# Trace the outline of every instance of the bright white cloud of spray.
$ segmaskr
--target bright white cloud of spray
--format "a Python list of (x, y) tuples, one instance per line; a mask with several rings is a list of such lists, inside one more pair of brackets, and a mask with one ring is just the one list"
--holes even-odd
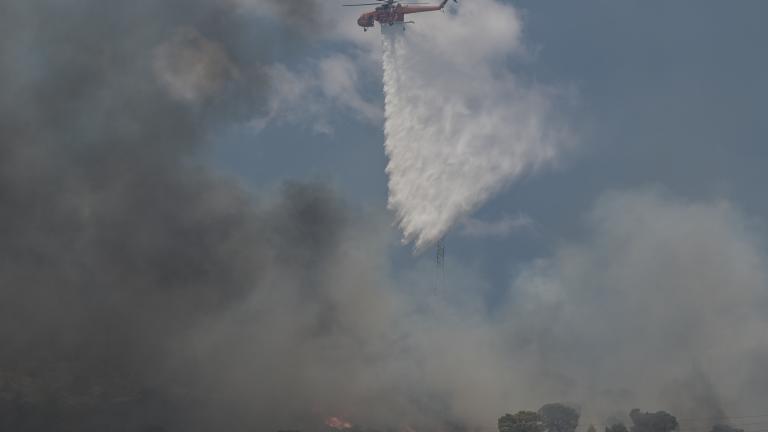
[(386, 116), (385, 127), (389, 182), (389, 206), (396, 212), (405, 241), (414, 241), (417, 250), (436, 242), (459, 220), (481, 205), (493, 194), (522, 174), (554, 159), (558, 152), (558, 133), (551, 123), (551, 98), (546, 90), (524, 84), (511, 73), (504, 63), (512, 55), (522, 53), (519, 16), (512, 7), (490, 0), (463, 2), (454, 14), (417, 14), (418, 24), (408, 26), (406, 32), (399, 25), (382, 27), (384, 81)]

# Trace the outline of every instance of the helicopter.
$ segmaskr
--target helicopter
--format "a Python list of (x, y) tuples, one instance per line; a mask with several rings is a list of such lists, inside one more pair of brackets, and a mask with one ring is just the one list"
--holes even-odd
[[(405, 20), (405, 15), (414, 13), (435, 11), (442, 10), (445, 6), (448, 0), (443, 0), (437, 5), (419, 2), (411, 2), (405, 3), (394, 0), (377, 0), (377, 3), (344, 4), (343, 6), (377, 6), (374, 11), (364, 13), (358, 18), (357, 23), (366, 31), (370, 28), (374, 27), (374, 22), (377, 21), (382, 25), (386, 24), (391, 26), (397, 23), (405, 24), (414, 22)], [(428, 6), (417, 6), (415, 5), (426, 5)]]

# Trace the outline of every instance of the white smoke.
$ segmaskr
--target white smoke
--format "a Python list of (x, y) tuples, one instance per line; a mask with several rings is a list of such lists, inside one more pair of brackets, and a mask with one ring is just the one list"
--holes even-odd
[(524, 84), (512, 74), (505, 63), (512, 55), (521, 53), (520, 36), (520, 21), (515, 10), (494, 0), (477, 0), (462, 4), (455, 14), (418, 14), (419, 24), (408, 26), (406, 32), (401, 25), (383, 26), (383, 57), (386, 116), (385, 127), (389, 182), (389, 206), (396, 212), (405, 241), (414, 241), (417, 250), (437, 241), (460, 219), (466, 216), (512, 180), (554, 158), (558, 152), (558, 135), (551, 126), (551, 96), (547, 90)]

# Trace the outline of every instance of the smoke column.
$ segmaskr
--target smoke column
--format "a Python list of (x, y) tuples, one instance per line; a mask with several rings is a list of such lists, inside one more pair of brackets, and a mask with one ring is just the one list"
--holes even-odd
[[(483, 278), (457, 265), (438, 297), (434, 296), (432, 270), (395, 270), (390, 261), (388, 217), (354, 210), (321, 185), (286, 184), (279, 193), (248, 190), (210, 165), (203, 155), (222, 127), (261, 114), (276, 83), (263, 71), (279, 59), (271, 56), (274, 30), (295, 38), (292, 28), (320, 28), (312, 1), (250, 0), (252, 10), (221, 0), (139, 0), (128, 2), (38, 0), (1, 3), (0, 26), (0, 431), (23, 432), (251, 432), (327, 430), (323, 422), (369, 431), (467, 432), (495, 430), (497, 416), (556, 400), (578, 401), (599, 420), (636, 407), (668, 408), (683, 419), (761, 413), (768, 399), (767, 256), (762, 233), (748, 218), (725, 203), (693, 203), (651, 192), (617, 192), (601, 199), (589, 215), (586, 240), (558, 246), (551, 257), (524, 267), (493, 311), (488, 310)], [(516, 51), (519, 30), (513, 9), (488, 0), (471, 0), (457, 17), (431, 13), (391, 39), (389, 78), (401, 91), (390, 92), (391, 121), (402, 140), (389, 142), (394, 169), (412, 161), (424, 165), (390, 172), (398, 186), (420, 187), (408, 199), (456, 194), (467, 202), (470, 191), (483, 191), (472, 169), (440, 166), (452, 156), (491, 164), (482, 151), (541, 150), (519, 161), (522, 171), (552, 157), (538, 128), (523, 121), (543, 121), (547, 101), (487, 61)], [(469, 110), (429, 133), (454, 103)], [(267, 25), (247, 13), (275, 10)], [(520, 132), (521, 139), (500, 140), (503, 132)], [(483, 136), (477, 120), (494, 121)], [(456, 179), (447, 185), (430, 179), (430, 175)], [(427, 216), (414, 229), (433, 226)], [(450, 207), (456, 217), (467, 208)], [(441, 212), (445, 202), (430, 201)]]
[(491, 0), (462, 3), (455, 14), (417, 14), (418, 24), (408, 26), (405, 32), (401, 25), (382, 26), (384, 82), (386, 113), (385, 131), (389, 181), (389, 207), (396, 212), (406, 242), (414, 241), (417, 251), (439, 240), (457, 221), (466, 216), (512, 180), (554, 158), (557, 152), (557, 141), (549, 123), (550, 98), (545, 91), (525, 85), (509, 72), (501, 60), (520, 53), (520, 22), (514, 9)]

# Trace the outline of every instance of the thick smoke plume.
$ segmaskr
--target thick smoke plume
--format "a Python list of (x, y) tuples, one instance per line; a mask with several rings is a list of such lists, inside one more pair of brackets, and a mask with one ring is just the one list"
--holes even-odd
[(693, 203), (675, 199), (657, 191), (606, 194), (588, 218), (592, 231), (587, 242), (562, 247), (556, 256), (526, 270), (516, 283), (516, 306), (510, 309), (509, 324), (523, 343), (529, 343), (541, 374), (569, 400), (591, 400), (590, 409), (601, 418), (639, 406), (665, 407), (683, 418), (706, 419), (759, 411), (757, 401), (768, 397), (765, 391), (752, 383), (765, 382), (766, 371), (757, 365), (764, 357), (768, 340), (763, 330), (767, 323), (764, 311), (768, 300), (765, 250), (749, 220), (726, 202)]
[(404, 32), (401, 26), (383, 26), (383, 58), (386, 105), (386, 151), (389, 158), (389, 205), (396, 212), (406, 241), (414, 240), (417, 250), (436, 242), (457, 222), (486, 201), (491, 195), (516, 178), (555, 158), (559, 142), (557, 126), (552, 120), (550, 96), (547, 91), (525, 84), (510, 72), (505, 62), (511, 55), (520, 54), (520, 22), (515, 9), (492, 0), (463, 2), (455, 15), (424, 17), (416, 14), (417, 23)]
[[(262, 69), (270, 63), (269, 33), (256, 30), (259, 18), (249, 18), (250, 9), (225, 1), (154, 1), (111, 2), (75, 0), (0, 3), (0, 346), (0, 429), (11, 431), (153, 431), (270, 430), (312, 419), (315, 396), (292, 359), (307, 359), (322, 349), (299, 353), (292, 350), (335, 333), (342, 323), (330, 290), (366, 283), (332, 265), (353, 225), (331, 192), (316, 186), (287, 185), (280, 196), (257, 205), (239, 186), (202, 165), (196, 154), (226, 123), (250, 118), (260, 111), (269, 82)], [(293, 1), (291, 9), (263, 0), (254, 6), (276, 6), (272, 26), (311, 18), (312, 1)]]
[[(356, 425), (422, 431), (492, 430), (503, 412), (535, 408), (551, 400), (576, 400), (598, 420), (633, 407), (667, 407), (685, 417), (704, 417), (706, 412), (756, 412), (767, 398), (764, 248), (742, 214), (723, 203), (686, 203), (654, 193), (616, 193), (599, 202), (589, 222), (592, 232), (588, 240), (562, 247), (552, 258), (529, 267), (491, 312), (480, 294), (483, 280), (457, 267), (436, 296), (432, 274), (417, 270), (393, 278), (387, 262), (389, 233), (386, 221), (351, 211), (323, 186), (290, 184), (258, 200), (199, 160), (198, 152), (215, 137), (219, 127), (261, 114), (271, 82), (263, 67), (271, 64), (270, 38), (246, 5), (269, 6), (271, 29), (311, 19), (310, 9), (260, 2), (145, 0), (126, 2), (40, 0), (0, 3), (0, 344), (0, 431), (165, 432), (321, 430), (325, 419), (334, 416)], [(468, 52), (480, 53), (487, 39)]]

